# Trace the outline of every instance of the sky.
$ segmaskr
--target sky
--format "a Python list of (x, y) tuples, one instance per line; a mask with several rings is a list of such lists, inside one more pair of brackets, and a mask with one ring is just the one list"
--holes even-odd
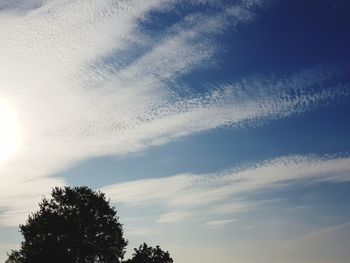
[(87, 186), (105, 193), (117, 210), (127, 238), (129, 252), (143, 242), (168, 250), (176, 263), (232, 263), (282, 262), (287, 263), (347, 263), (350, 256), (350, 108), (350, 1), (346, 0), (146, 0), (0, 0), (0, 263), (6, 260), (6, 251), (17, 248), (22, 241), (17, 225), (24, 223), (29, 213), (38, 210), (38, 202), (56, 186)]

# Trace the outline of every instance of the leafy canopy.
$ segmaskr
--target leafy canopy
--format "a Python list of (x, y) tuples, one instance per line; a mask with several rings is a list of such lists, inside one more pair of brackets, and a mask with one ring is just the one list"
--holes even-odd
[(168, 252), (164, 252), (159, 246), (156, 246), (156, 248), (150, 247), (145, 243), (143, 243), (138, 249), (134, 249), (134, 253), (132, 258), (125, 262), (128, 263), (173, 263), (173, 260)]
[(39, 205), (40, 209), (37, 212), (30, 214), (26, 224), (19, 226), (24, 239), (19, 250), (11, 252), (8, 262), (21, 263), (39, 263), (43, 262), (78, 263), (92, 263), (96, 262), (107, 263), (119, 263), (123, 258), (127, 242), (123, 237), (123, 232), (122, 225), (119, 223), (116, 210), (110, 206), (103, 193), (94, 191), (87, 187), (76, 187), (72, 188), (68, 187), (60, 188), (55, 187), (52, 192), (52, 198), (48, 199), (45, 197)]

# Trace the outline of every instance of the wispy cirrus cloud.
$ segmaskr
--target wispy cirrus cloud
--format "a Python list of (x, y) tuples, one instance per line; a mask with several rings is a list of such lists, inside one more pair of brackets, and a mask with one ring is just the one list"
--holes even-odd
[[(253, 21), (259, 6), (263, 6), (269, 1), (239, 1), (233, 5), (221, 4), (213, 14), (196, 13), (190, 14), (171, 26), (154, 35), (142, 31), (141, 23), (146, 21), (151, 12), (172, 12), (179, 1), (118, 1), (114, 0), (92, 1), (51, 1), (15, 1), (8, 5), (6, 0), (0, 2), (0, 21), (3, 28), (0, 33), (0, 76), (1, 80), (0, 97), (10, 102), (18, 115), (20, 148), (15, 158), (0, 164), (0, 173), (5, 175), (0, 190), (1, 225), (17, 225), (33, 207), (39, 198), (54, 185), (59, 186), (65, 184), (64, 180), (52, 175), (69, 167), (86, 158), (108, 155), (122, 155), (143, 150), (155, 145), (160, 145), (180, 137), (224, 126), (254, 125), (306, 111), (335, 101), (339, 98), (349, 95), (349, 88), (341, 82), (341, 70), (323, 66), (277, 77), (252, 77), (233, 83), (218, 84), (206, 93), (190, 91), (183, 95), (173, 89), (179, 78), (215, 58), (220, 46), (214, 39), (228, 28), (238, 28), (242, 24)], [(187, 185), (193, 178), (185, 175), (175, 178), (176, 183)], [(206, 1), (193, 1), (193, 4), (205, 4)], [(318, 90), (312, 88), (317, 85), (323, 85)], [(147, 189), (148, 180), (141, 188)]]
[(282, 201), (284, 200), (279, 199), (275, 199), (263, 200), (257, 201), (247, 200), (243, 198), (234, 198), (236, 199), (231, 199), (226, 202), (225, 202), (218, 204), (213, 205), (208, 211), (209, 213), (218, 214), (237, 214), (246, 212), (257, 209), (259, 207), (263, 207), (268, 205), (277, 203)]
[(188, 212), (175, 211), (177, 212), (172, 212), (166, 213), (161, 215), (157, 221), (159, 223), (169, 223), (180, 222), (186, 220), (190, 215), (190, 213)]
[(235, 220), (233, 219), (224, 219), (226, 220), (222, 220), (210, 221), (204, 224), (204, 226), (205, 226), (212, 229), (218, 229), (222, 228), (231, 223), (235, 222)]
[[(1, 173), (6, 175), (0, 190), (1, 221), (2, 225), (17, 225), (51, 186), (65, 184), (63, 179), (49, 176), (85, 158), (113, 154), (124, 154), (141, 150), (153, 145), (163, 143), (181, 135), (177, 131), (186, 129), (186, 120), (180, 121), (188, 109), (187, 98), (181, 98), (169, 88), (168, 83), (213, 57), (215, 46), (209, 35), (217, 34), (229, 26), (235, 26), (248, 20), (255, 8), (243, 1), (234, 6), (221, 6), (214, 15), (198, 14), (188, 15), (184, 20), (161, 32), (154, 41), (138, 27), (151, 11), (171, 12), (179, 1), (118, 1), (114, 0), (94, 1), (49, 1), (0, 1), (0, 19), (3, 29), (0, 33), (1, 81), (0, 98), (10, 103), (18, 116), (20, 148), (12, 160), (0, 164)], [(139, 55), (133, 51), (138, 48), (145, 50)], [(191, 119), (201, 118), (192, 114)], [(205, 4), (200, 1), (191, 4)]]
[(162, 178), (141, 180), (107, 186), (101, 189), (105, 193), (110, 196), (112, 201), (118, 203), (123, 203), (130, 206), (144, 206), (157, 204), (172, 210), (179, 208), (194, 212), (206, 212), (212, 214), (225, 214), (240, 213), (253, 209), (258, 206), (276, 201), (277, 200), (249, 201), (249, 195), (268, 190), (276, 190), (296, 184), (313, 184), (323, 182), (346, 182), (350, 181), (350, 158), (347, 156), (320, 156), (308, 155), (306, 156), (290, 156), (273, 159), (245, 166), (238, 169), (228, 170), (212, 174), (183, 174)]

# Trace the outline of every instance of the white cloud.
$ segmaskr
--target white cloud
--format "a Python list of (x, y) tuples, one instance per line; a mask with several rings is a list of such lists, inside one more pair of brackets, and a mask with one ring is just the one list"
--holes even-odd
[[(0, 163), (0, 171), (4, 178), (0, 187), (0, 208), (6, 212), (0, 215), (0, 225), (17, 225), (33, 207), (43, 194), (47, 193), (53, 185), (61, 186), (65, 183), (63, 179), (51, 176), (84, 159), (104, 155), (121, 155), (142, 150), (151, 146), (163, 144), (176, 138), (227, 125), (254, 124), (308, 110), (347, 94), (348, 89), (342, 86), (326, 87), (316, 92), (312, 90), (312, 86), (337, 80), (338, 71), (322, 67), (304, 71), (278, 80), (258, 77), (216, 87), (214, 91), (203, 94), (192, 92), (181, 96), (172, 89), (179, 77), (215, 58), (218, 46), (214, 39), (216, 35), (222, 33), (229, 27), (234, 27), (253, 20), (257, 5), (263, 5), (265, 1), (241, 1), (235, 6), (222, 5), (221, 11), (214, 15), (191, 14), (175, 25), (152, 37), (141, 31), (138, 22), (146, 20), (150, 11), (170, 12), (177, 1), (120, 1), (112, 0), (90, 1), (81, 0), (69, 1), (54, 0), (42, 1), (19, 1), (0, 1), (0, 22), (2, 26), (0, 33), (0, 77), (1, 81), (0, 99), (10, 102), (18, 117), (20, 144), (20, 151), (9, 161)], [(189, 196), (190, 202), (198, 203), (201, 198), (211, 200), (217, 195), (211, 191), (205, 194), (199, 190)], [(181, 189), (196, 177), (184, 175), (174, 179)], [(153, 198), (168, 200), (171, 193), (159, 193)], [(140, 192), (147, 188), (147, 183), (164, 183), (156, 180), (144, 182)], [(184, 202), (180, 198), (173, 204), (187, 202), (184, 195)], [(136, 204), (138, 198), (122, 193), (129, 198), (134, 198)], [(144, 50), (142, 54), (137, 54), (136, 49)]]
[(233, 219), (227, 219), (225, 220), (221, 220), (211, 221), (204, 224), (204, 226), (205, 226), (212, 229), (218, 229), (223, 228), (227, 225), (236, 221)]
[(186, 220), (190, 215), (190, 213), (188, 212), (180, 212), (176, 211), (178, 212), (171, 212), (163, 214), (160, 217), (157, 221), (159, 223), (169, 223), (180, 222)]
[[(80, 160), (95, 156), (113, 154), (123, 154), (140, 150), (153, 145), (163, 143), (172, 138), (180, 136), (180, 131), (186, 129), (189, 119), (198, 118), (195, 114), (182, 118), (189, 112), (187, 99), (179, 98), (165, 86), (167, 82), (186, 72), (212, 56), (214, 48), (206, 40), (206, 35), (223, 30), (229, 15), (234, 24), (247, 19), (248, 10), (243, 11), (245, 5), (229, 8), (223, 17), (219, 15), (209, 16), (199, 14), (195, 16), (199, 22), (189, 17), (159, 36), (152, 44), (149, 37), (138, 30), (138, 22), (146, 17), (150, 10), (171, 11), (173, 1), (115, 1), (111, 0), (95, 1), (78, 0), (74, 1), (19, 1), (0, 1), (0, 22), (2, 26), (0, 49), (0, 75), (1, 81), (0, 98), (9, 102), (16, 112), (20, 129), (21, 151), (11, 160), (0, 164), (1, 174), (6, 175), (1, 186), (0, 207), (6, 212), (1, 214), (0, 224), (17, 225), (36, 203), (38, 199), (54, 185), (64, 185), (63, 179), (47, 177), (68, 167)], [(143, 46), (152, 48), (140, 56), (133, 57), (135, 52), (130, 47), (138, 48)], [(131, 61), (125, 65), (124, 60)], [(112, 64), (105, 62), (113, 60)]]
[(211, 209), (208, 210), (209, 212), (217, 214), (222, 214), (231, 213), (229, 214), (236, 213), (241, 213), (249, 211), (257, 208), (261, 206), (272, 204), (283, 200), (278, 199), (274, 199), (258, 201), (248, 201), (243, 199), (239, 199), (235, 198), (237, 199), (232, 199), (228, 202), (215, 205), (213, 205)]
[(308, 155), (306, 156), (290, 156), (278, 158), (248, 165), (239, 168), (211, 174), (183, 174), (162, 178), (138, 180), (104, 187), (101, 190), (111, 197), (112, 202), (119, 203), (123, 203), (130, 206), (144, 206), (157, 204), (171, 209), (186, 208), (192, 211), (206, 211), (212, 214), (235, 213), (243, 212), (261, 205), (270, 203), (279, 200), (269, 200), (255, 201), (243, 200), (250, 194), (265, 190), (280, 189), (291, 185), (297, 183), (309, 184), (323, 182), (341, 182), (350, 181), (350, 158), (339, 156), (320, 156)]

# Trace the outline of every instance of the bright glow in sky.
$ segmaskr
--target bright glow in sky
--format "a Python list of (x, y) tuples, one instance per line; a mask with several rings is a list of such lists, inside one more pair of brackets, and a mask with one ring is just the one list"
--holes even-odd
[(0, 162), (7, 160), (14, 156), (18, 149), (19, 145), (19, 127), (17, 117), (14, 109), (9, 103), (1, 102), (0, 100)]
[(0, 0), (0, 262), (5, 260), (7, 251), (18, 246), (21, 240), (17, 228), (37, 206), (38, 201), (55, 186), (84, 185), (104, 191), (118, 210), (129, 244), (129, 251), (144, 241), (168, 249), (177, 263), (256, 263), (260, 262), (309, 263), (348, 263), (350, 236), (350, 37), (350, 1), (336, 0), (302, 1), (254, 0)]

